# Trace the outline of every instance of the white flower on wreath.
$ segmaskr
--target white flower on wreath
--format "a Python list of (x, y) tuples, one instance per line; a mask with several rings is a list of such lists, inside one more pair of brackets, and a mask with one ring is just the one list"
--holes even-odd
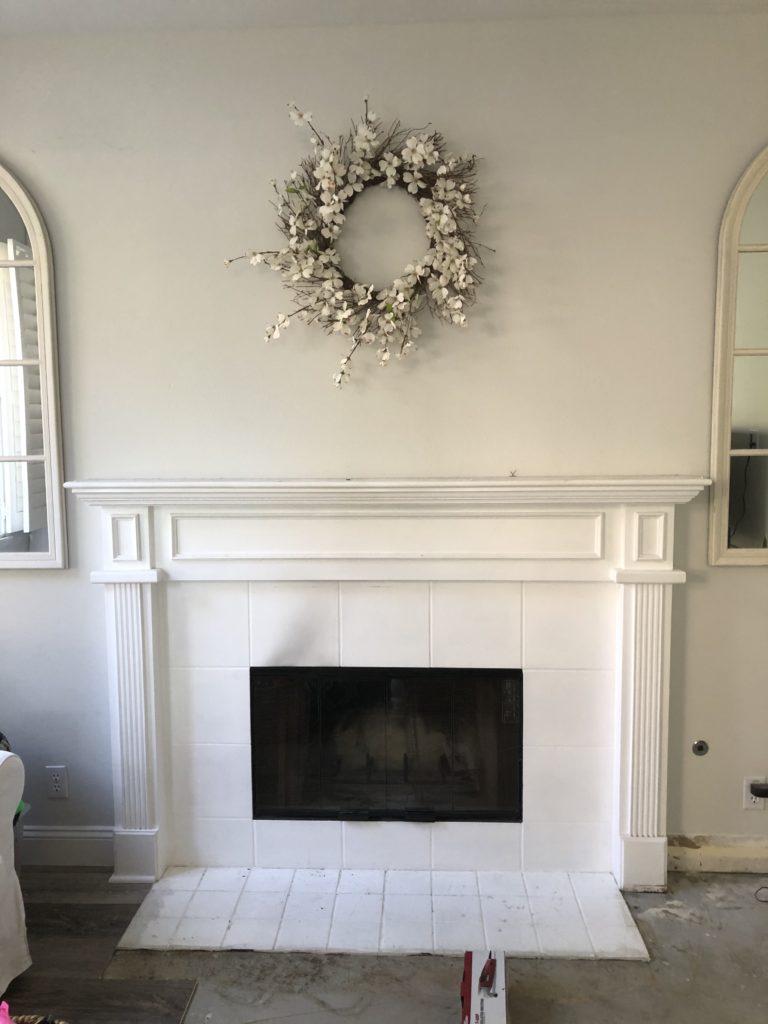
[(308, 125), (312, 116), (312, 112), (301, 112), (295, 104), (291, 103), (289, 105), (289, 116), (294, 125), (301, 127)]
[(276, 323), (269, 326), (265, 334), (265, 341), (270, 341), (279, 338), (282, 331), (286, 330), (290, 325), (290, 317), (279, 312)]
[(374, 128), (368, 124), (362, 123), (357, 126), (353, 142), (353, 148), (355, 152), (364, 156), (369, 156), (373, 154), (377, 140), (377, 134)]
[(396, 184), (398, 173), (397, 169), (401, 164), (401, 160), (394, 153), (387, 151), (379, 161), (379, 169), (386, 175), (386, 184), (388, 188), (392, 188)]
[(403, 181), (406, 183), (407, 191), (412, 194), (417, 194), (419, 190), (425, 186), (425, 182), (418, 170), (406, 171), (403, 175)]
[(439, 154), (431, 136), (427, 134), (422, 134), (418, 137), (414, 136), (407, 139), (402, 154), (403, 160), (415, 167), (423, 165), (431, 165), (437, 163), (439, 159)]

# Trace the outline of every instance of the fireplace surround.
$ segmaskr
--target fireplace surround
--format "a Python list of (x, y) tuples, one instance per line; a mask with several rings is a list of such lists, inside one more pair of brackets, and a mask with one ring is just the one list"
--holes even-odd
[[(709, 481), (697, 478), (642, 478), (332, 481), (83, 481), (66, 485), (83, 500), (102, 509), (104, 562), (91, 579), (105, 588), (115, 801), (115, 878), (154, 879), (170, 864), (318, 867), (382, 867), (612, 871), (622, 889), (662, 889), (666, 880), (666, 759), (671, 594), (686, 576), (673, 568), (674, 506), (690, 501)], [(250, 665), (295, 665), (522, 667), (525, 680), (523, 822), (252, 821), (247, 700)]]

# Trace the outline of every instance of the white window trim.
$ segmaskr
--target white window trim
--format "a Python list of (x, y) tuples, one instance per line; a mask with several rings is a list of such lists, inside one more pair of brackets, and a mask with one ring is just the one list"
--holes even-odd
[(60, 423), (58, 401), (58, 378), (53, 275), (50, 240), (40, 213), (28, 192), (8, 170), (0, 164), (0, 186), (14, 204), (25, 226), (33, 256), (38, 322), (38, 339), (40, 366), (48, 541), (48, 550), (36, 552), (0, 552), (0, 569), (43, 568), (66, 568), (67, 561)]
[(728, 548), (728, 527), (733, 377), (740, 235), (743, 218), (753, 194), (768, 171), (768, 146), (750, 164), (734, 188), (723, 217), (719, 241), (715, 319), (715, 346), (711, 456), (711, 473), (713, 485), (710, 491), (709, 562), (713, 565), (768, 565), (768, 549)]

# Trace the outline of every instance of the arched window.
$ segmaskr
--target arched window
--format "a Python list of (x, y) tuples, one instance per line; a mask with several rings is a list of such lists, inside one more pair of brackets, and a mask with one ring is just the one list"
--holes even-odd
[(8, 171), (0, 166), (0, 568), (53, 568), (65, 566), (66, 552), (62, 484), (53, 284), (50, 245), (42, 219), (28, 193)]

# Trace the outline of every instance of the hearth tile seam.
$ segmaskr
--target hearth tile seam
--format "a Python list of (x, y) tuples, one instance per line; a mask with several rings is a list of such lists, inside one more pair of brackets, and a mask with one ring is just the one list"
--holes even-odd
[(535, 939), (538, 949), (539, 956), (544, 957), (545, 955), (540, 935), (534, 918), (531, 900), (531, 894), (529, 889), (525, 869), (521, 873), (523, 885), (525, 891), (527, 904)]
[(290, 883), (286, 891), (279, 919), (270, 948), (270, 950), (274, 950), (280, 930), (282, 926), (291, 891), (293, 886), (293, 882), (295, 877), (295, 870), (291, 877)]
[(383, 874), (381, 900), (381, 910), (379, 918), (379, 924), (377, 942), (377, 952), (382, 953), (383, 930), (384, 920), (384, 913), (386, 894), (386, 869)]
[[(238, 898), (230, 916), (228, 917), (227, 929), (222, 940), (222, 947), (228, 935), (232, 925), (235, 921), (237, 917), (237, 910), (246, 892), (258, 894), (274, 890), (257, 890), (251, 891), (246, 889), (248, 878), (247, 876), (239, 893)], [(291, 878), (291, 882), (285, 893), (280, 917), (270, 949), (273, 949), (285, 910), (293, 882), (294, 873)]]
[(592, 950), (592, 957), (597, 959), (597, 955), (593, 938), (577, 891), (572, 878), (572, 873), (568, 871), (567, 875), (570, 888), (574, 896), (579, 912), (582, 921)]
[(432, 951), (434, 952), (438, 949), (437, 932), (437, 926), (434, 899), (434, 882), (432, 870), (430, 871), (430, 894), (429, 898), (430, 904), (431, 931), (432, 937)]
[[(239, 894), (236, 902), (229, 919), (227, 933), (225, 933), (225, 937), (237, 915), (237, 911), (241, 903), (246, 890), (245, 888), (250, 872), (247, 875)], [(250, 587), (249, 592), (250, 594)]]
[[(539, 954), (542, 952), (540, 942), (533, 917), (530, 900), (525, 882), (525, 876), (523, 872), (520, 872), (525, 892), (525, 902), (530, 926), (534, 936)], [(488, 930), (486, 920), (485, 905), (483, 901), (483, 895), (480, 890), (480, 882), (479, 875), (477, 875), (478, 895), (480, 905), (481, 919), (483, 926), (487, 946), (490, 950), (495, 945), (494, 941)], [(497, 894), (489, 894), (492, 900)], [(521, 954), (517, 952), (511, 955), (519, 956)], [(508, 897), (513, 900), (514, 896), (511, 895)], [(502, 894), (499, 898), (505, 898)]]
[[(336, 916), (338, 889), (341, 877), (341, 870), (338, 871), (336, 887), (333, 893), (333, 906), (331, 912), (327, 938), (324, 946), (324, 950), (327, 950), (331, 941), (331, 937)], [(342, 840), (342, 863), (344, 863), (343, 854), (343, 837)], [(343, 828), (342, 830), (342, 838), (343, 836)]]
[(480, 917), (484, 935), (486, 948), (491, 949), (493, 945), (486, 922), (485, 912), (484, 914), (483, 904), (480, 892), (480, 881), (478, 873), (475, 871), (475, 878), (478, 895), (478, 899), (480, 908)]

